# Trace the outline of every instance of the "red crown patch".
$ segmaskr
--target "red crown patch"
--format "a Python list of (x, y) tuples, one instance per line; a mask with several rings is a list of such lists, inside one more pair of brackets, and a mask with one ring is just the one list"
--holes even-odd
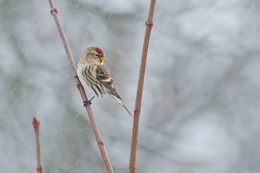
[(97, 53), (103, 53), (102, 49), (98, 48), (97, 46), (96, 49)]

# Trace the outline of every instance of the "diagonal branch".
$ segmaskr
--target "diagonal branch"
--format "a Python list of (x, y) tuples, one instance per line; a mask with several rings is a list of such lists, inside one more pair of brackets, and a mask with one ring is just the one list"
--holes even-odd
[[(49, 0), (50, 5), (51, 9), (51, 13), (54, 18), (56, 24), (61, 38), (63, 43), (64, 48), (68, 58), (68, 60), (70, 64), (72, 72), (72, 74), (74, 77), (76, 85), (80, 93), (81, 97), (83, 101), (84, 102), (88, 100), (84, 89), (77, 75), (77, 72), (75, 64), (69, 47), (65, 34), (60, 21), (59, 19), (58, 12), (57, 8), (55, 8), (53, 0)], [(86, 108), (87, 113), (90, 120), (91, 125), (100, 151), (105, 167), (107, 173), (113, 173), (113, 171), (105, 146), (101, 137), (101, 135), (98, 128), (90, 105), (87, 105)]]
[(136, 98), (134, 116), (132, 135), (131, 148), (129, 166), (129, 173), (135, 173), (136, 167), (136, 157), (137, 151), (138, 137), (139, 123), (141, 107), (143, 88), (144, 80), (147, 55), (150, 37), (151, 32), (153, 24), (153, 18), (155, 6), (155, 1), (157, 0), (151, 0), (151, 1), (148, 18), (145, 24), (146, 25), (146, 29), (145, 34), (143, 46), (141, 63), (139, 75), (138, 85)]

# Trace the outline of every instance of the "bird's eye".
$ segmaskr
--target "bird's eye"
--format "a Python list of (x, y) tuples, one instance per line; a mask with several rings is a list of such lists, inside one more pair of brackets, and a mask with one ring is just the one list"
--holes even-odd
[(100, 57), (100, 55), (98, 54), (94, 54), (95, 57)]

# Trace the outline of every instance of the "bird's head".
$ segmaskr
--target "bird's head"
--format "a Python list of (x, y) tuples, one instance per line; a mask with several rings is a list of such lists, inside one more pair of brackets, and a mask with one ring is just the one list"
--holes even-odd
[(102, 61), (107, 59), (104, 55), (103, 50), (98, 47), (92, 47), (94, 46), (90, 47), (85, 50), (84, 50), (83, 54), (82, 54), (80, 59), (83, 61), (84, 61), (93, 65), (96, 64), (96, 65), (101, 64), (104, 62)]

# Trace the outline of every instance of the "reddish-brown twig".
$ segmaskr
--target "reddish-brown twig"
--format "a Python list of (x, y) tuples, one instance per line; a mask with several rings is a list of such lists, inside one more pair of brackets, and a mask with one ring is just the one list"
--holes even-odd
[[(68, 60), (70, 64), (72, 72), (72, 74), (74, 77), (76, 85), (80, 93), (81, 97), (83, 101), (84, 102), (88, 100), (84, 89), (78, 77), (77, 76), (77, 72), (76, 68), (66, 37), (60, 21), (59, 19), (58, 12), (57, 8), (55, 8), (53, 0), (49, 0), (49, 2), (51, 9), (51, 13), (54, 18), (56, 24), (65, 49), (66, 55), (67, 53)], [(108, 156), (106, 151), (105, 146), (101, 137), (101, 135), (97, 126), (92, 110), (89, 104), (86, 106), (86, 110), (91, 123), (94, 134), (103, 160), (105, 167), (107, 173), (113, 173), (113, 170)]]
[(36, 119), (38, 118), (34, 117), (32, 123), (32, 124), (34, 128), (35, 133), (36, 145), (37, 162), (37, 172), (39, 173), (43, 173), (43, 170), (41, 160), (41, 153), (40, 146), (39, 131), (40, 121)]
[(147, 53), (149, 44), (150, 36), (153, 24), (153, 17), (154, 13), (155, 3), (156, 0), (151, 0), (151, 1), (148, 18), (145, 24), (146, 25), (146, 29), (145, 34), (143, 46), (141, 63), (139, 75), (138, 85), (136, 98), (134, 116), (133, 126), (132, 133), (131, 148), (129, 166), (129, 173), (135, 173), (136, 167), (136, 157), (137, 151), (138, 137), (139, 123), (141, 107), (142, 97), (143, 87), (145, 72), (146, 63), (147, 57)]

